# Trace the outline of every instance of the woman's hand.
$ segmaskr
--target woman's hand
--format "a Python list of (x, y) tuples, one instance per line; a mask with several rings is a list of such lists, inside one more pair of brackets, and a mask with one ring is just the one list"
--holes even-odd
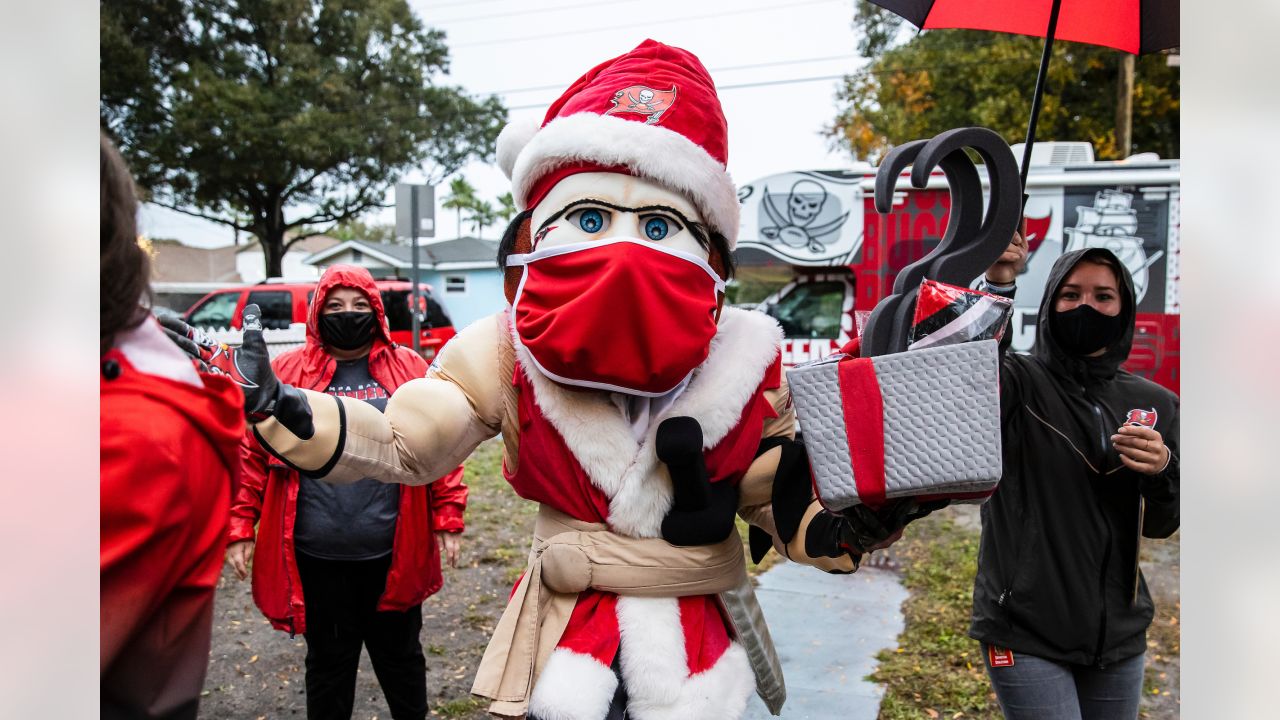
[(461, 533), (457, 533), (438, 531), (436, 533), (437, 543), (444, 552), (445, 559), (449, 567), (456, 568), (460, 553), (461, 545)]
[(1028, 250), (1027, 241), (1021, 232), (1016, 231), (1009, 245), (999, 258), (986, 272), (986, 280), (992, 284), (1001, 285), (1008, 285), (1014, 283), (1018, 275), (1026, 265)]
[(226, 553), (227, 560), (235, 571), (240, 580), (247, 579), (249, 571), (249, 565), (254, 552), (255, 542), (251, 538), (234, 542), (228, 545)]
[(1123, 425), (1111, 438), (1113, 445), (1119, 453), (1122, 463), (1128, 468), (1147, 475), (1154, 475), (1165, 468), (1169, 459), (1169, 449), (1164, 445), (1160, 433), (1151, 428), (1134, 425)]

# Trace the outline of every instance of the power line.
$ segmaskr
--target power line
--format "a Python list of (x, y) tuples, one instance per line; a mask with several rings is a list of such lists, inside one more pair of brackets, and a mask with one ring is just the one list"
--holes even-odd
[(606, 26), (524, 36), (508, 37), (454, 45), (454, 49), (539, 40), (558, 37), (573, 36), (656, 25), (721, 18), (730, 16), (756, 13), (809, 5), (824, 4), (844, 0), (803, 0), (786, 4), (776, 4), (743, 9), (732, 11), (628, 23), (620, 25)]
[(597, 8), (607, 5), (615, 5), (635, 3), (642, 0), (612, 0), (608, 2), (587, 2), (575, 4), (531, 9), (511, 12), (497, 12), (488, 14), (428, 21), (427, 24), (445, 26), (482, 20), (513, 17), (532, 14), (547, 13), (566, 10), (586, 8)]
[[(747, 70), (759, 68), (776, 68), (785, 65), (802, 65), (810, 63), (822, 63), (829, 60), (851, 60), (859, 57), (855, 55), (827, 55), (822, 58), (803, 58), (795, 60), (775, 60), (770, 63), (751, 63), (747, 65), (727, 65), (721, 68), (707, 68), (708, 73), (725, 73), (734, 70)], [(507, 90), (492, 90), (480, 93), (480, 95), (515, 95), (542, 90), (562, 90), (568, 86), (568, 82), (559, 82), (552, 85), (542, 85), (527, 87), (514, 87)]]
[(485, 4), (491, 4), (495, 2), (501, 2), (506, 0), (459, 0), (461, 1), (443, 3), (436, 5), (425, 6), (423, 10), (432, 10), (465, 5), (470, 6)]
[[(921, 66), (908, 68), (899, 67), (871, 70), (863, 69), (850, 73), (750, 82), (715, 86), (717, 91), (779, 85), (796, 84), (846, 78), (859, 75), (880, 75), (898, 73), (910, 73), (944, 69), (1023, 62), (1027, 59), (1008, 59), (954, 64)], [(511, 106), (507, 106), (507, 110), (512, 111), (548, 107), (551, 102)]]
[[(716, 86), (717, 92), (728, 90), (776, 85), (798, 84), (812, 82), (844, 78), (848, 74), (838, 74), (766, 81), (760, 81)], [(508, 106), (507, 110), (511, 111), (538, 108), (546, 108), (551, 103), (538, 103), (515, 106)]]

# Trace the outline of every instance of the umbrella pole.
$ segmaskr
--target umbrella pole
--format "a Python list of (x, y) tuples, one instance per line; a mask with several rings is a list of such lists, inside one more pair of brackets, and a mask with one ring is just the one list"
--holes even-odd
[(1046, 38), (1038, 73), (1026, 137), (1021, 169), (1021, 179), (1024, 207), (1027, 198), (1026, 187), (1031, 155), (1035, 139), (1043, 92), (1047, 79), (1047, 73), (1062, 0), (1053, 0), (1050, 16), (1046, 33)]

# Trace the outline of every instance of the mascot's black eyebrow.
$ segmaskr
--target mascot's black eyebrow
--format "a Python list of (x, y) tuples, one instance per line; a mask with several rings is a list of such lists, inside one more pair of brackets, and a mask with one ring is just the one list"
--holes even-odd
[(582, 205), (601, 206), (615, 211), (638, 214), (647, 211), (656, 211), (674, 215), (681, 222), (685, 229), (697, 227), (701, 224), (691, 221), (678, 210), (669, 206), (657, 205), (650, 205), (634, 208), (625, 207), (597, 199), (583, 198), (572, 202), (562, 208), (547, 219), (540, 226), (536, 232), (540, 232), (553, 222), (558, 220), (575, 207)]

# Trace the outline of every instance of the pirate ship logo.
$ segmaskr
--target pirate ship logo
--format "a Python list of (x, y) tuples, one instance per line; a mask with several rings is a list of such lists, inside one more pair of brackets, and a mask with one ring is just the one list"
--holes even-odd
[(1096, 193), (1093, 207), (1077, 206), (1078, 218), (1075, 228), (1064, 228), (1068, 238), (1066, 252), (1080, 249), (1103, 248), (1110, 250), (1130, 272), (1134, 282), (1136, 298), (1140, 301), (1145, 296), (1150, 279), (1148, 270), (1163, 254), (1163, 250), (1148, 255), (1145, 249), (1143, 238), (1135, 235), (1138, 229), (1138, 215), (1133, 206), (1133, 195), (1108, 188)]
[(605, 114), (635, 113), (646, 116), (645, 123), (651, 125), (659, 123), (666, 112), (670, 110), (676, 100), (677, 87), (673, 85), (669, 90), (661, 91), (642, 85), (633, 85), (616, 92), (611, 100), (612, 106)]
[(1153, 408), (1148, 410), (1140, 409), (1130, 409), (1127, 414), (1125, 424), (1143, 427), (1152, 428), (1156, 425), (1157, 419), (1157, 411)]
[(824, 253), (827, 247), (822, 238), (839, 230), (849, 216), (848, 212), (823, 222), (816, 222), (829, 198), (829, 194), (823, 185), (812, 180), (800, 180), (794, 183), (787, 197), (785, 212), (776, 206), (766, 186), (763, 192), (762, 208), (772, 225), (760, 227), (760, 233), (766, 240), (792, 248), (803, 249), (816, 254)]

